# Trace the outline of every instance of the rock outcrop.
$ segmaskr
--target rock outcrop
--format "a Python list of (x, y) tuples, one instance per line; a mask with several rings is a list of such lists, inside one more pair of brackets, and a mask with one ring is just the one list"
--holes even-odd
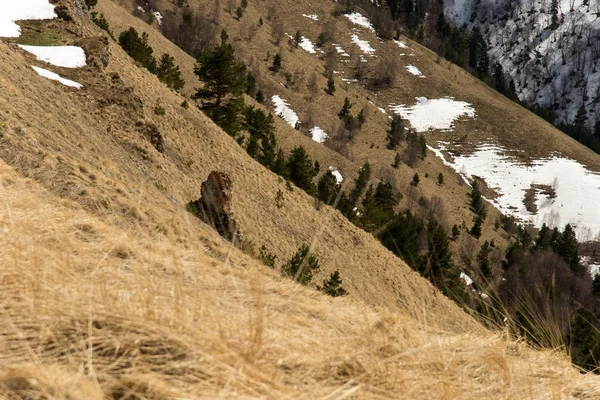
[(233, 214), (232, 199), (232, 181), (225, 172), (212, 171), (208, 178), (201, 186), (201, 198), (190, 203), (189, 207), (192, 212), (204, 221), (212, 226), (220, 235), (238, 246), (242, 244), (242, 235), (238, 228), (239, 225)]

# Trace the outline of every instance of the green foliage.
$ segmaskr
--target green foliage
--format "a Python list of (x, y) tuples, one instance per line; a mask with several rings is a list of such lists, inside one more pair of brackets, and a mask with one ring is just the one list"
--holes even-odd
[(594, 275), (592, 290), (593, 294), (597, 296), (600, 296), (600, 273), (596, 273), (595, 277)]
[(326, 93), (332, 96), (335, 92), (336, 88), (335, 87), (335, 82), (332, 75), (329, 75), (328, 78), (327, 82), (327, 86)]
[(575, 232), (569, 223), (567, 224), (564, 229), (558, 241), (556, 251), (570, 267), (574, 271), (581, 273), (583, 273), (584, 268), (581, 267), (579, 263), (578, 248), (578, 244)]
[(482, 233), (482, 229), (483, 219), (480, 215), (477, 215), (474, 219), (474, 224), (471, 228), (470, 233), (473, 237), (478, 238), (480, 237)]
[(262, 245), (259, 251), (259, 260), (265, 265), (274, 269), (276, 260), (277, 257), (269, 252), (266, 246)]
[(338, 195), (340, 190), (340, 186), (337, 182), (336, 178), (331, 171), (328, 171), (319, 179), (317, 187), (317, 196), (319, 200), (328, 205), (332, 205), (335, 201)]
[(398, 169), (401, 162), (401, 158), (399, 153), (396, 153), (392, 167)]
[(481, 194), (478, 181), (474, 181), (473, 183), (471, 192), (469, 196), (470, 198), (470, 209), (479, 216), (482, 218), (482, 223), (485, 218), (487, 213), (484, 200)]
[(388, 142), (387, 148), (393, 150), (397, 147), (400, 142), (405, 139), (404, 126), (404, 120), (398, 115), (394, 115), (390, 123), (390, 127), (387, 132), (387, 136), (386, 138)]
[(346, 117), (350, 115), (350, 111), (352, 107), (352, 102), (351, 104), (348, 98), (349, 97), (345, 97), (343, 106), (339, 113), (337, 114), (339, 119), (343, 119), (342, 120)]
[(396, 215), (379, 235), (379, 239), (383, 245), (395, 254), (400, 257), (410, 266), (414, 269), (418, 268), (420, 257), (420, 244), (421, 236), (424, 231), (424, 225), (421, 219), (411, 213), (409, 209), (404, 212)]
[(162, 116), (166, 115), (166, 111), (165, 108), (158, 104), (157, 104), (154, 109), (155, 114), (161, 116)]
[(163, 54), (160, 60), (156, 73), (159, 79), (164, 83), (171, 89), (178, 90), (184, 87), (185, 81), (182, 79), (181, 74), (179, 67), (175, 64), (175, 60), (171, 55), (167, 54)]
[(250, 133), (250, 141), (247, 147), (247, 152), (254, 158), (267, 168), (272, 169), (275, 162), (277, 151), (277, 143), (275, 135), (275, 130), (274, 119), (271, 113), (267, 115), (260, 110), (248, 105), (244, 112), (244, 128)]
[(243, 17), (244, 10), (243, 8), (238, 6), (236, 9), (235, 16), (236, 19), (239, 20)]
[(233, 48), (228, 41), (227, 34), (223, 30), (221, 44), (213, 50), (203, 53), (198, 59), (194, 72), (205, 85), (195, 93), (194, 98), (201, 100), (201, 109), (219, 126), (226, 132), (235, 137), (241, 128), (240, 115), (244, 107), (242, 95), (246, 87), (247, 81), (246, 68), (244, 64), (236, 61)]
[(257, 102), (262, 104), (263, 103), (265, 99), (264, 94), (262, 91), (263, 90), (258, 90), (258, 92), (256, 94), (255, 98)]
[(185, 109), (189, 109), (189, 102), (186, 100), (185, 100), (181, 103), (181, 107)]
[(394, 215), (394, 207), (397, 203), (394, 197), (392, 184), (388, 183), (384, 183), (380, 182), (374, 191), (372, 185), (367, 191), (362, 202), (362, 214), (360, 220), (361, 224), (366, 231), (373, 231), (393, 219)]
[(419, 184), (420, 180), (418, 173), (415, 173), (412, 180), (411, 184), (416, 187)]
[(248, 71), (247, 76), (246, 85), (245, 89), (245, 93), (251, 96), (253, 95), (256, 89), (256, 80), (255, 75)]
[(319, 270), (320, 266), (317, 258), (311, 254), (310, 249), (307, 245), (302, 245), (290, 260), (286, 264), (282, 266), (282, 273), (290, 277), (303, 285), (307, 285), (311, 282), (313, 274)]
[(289, 172), (289, 178), (295, 185), (304, 190), (310, 195), (314, 195), (316, 191), (315, 185), (312, 179), (319, 173), (318, 168), (313, 164), (304, 147), (300, 146), (294, 148), (291, 152), (288, 158), (286, 167)]
[(111, 30), (108, 22), (105, 17), (102, 13), (98, 16), (98, 12), (92, 12), (91, 15), (92, 21), (99, 27), (103, 30), (107, 32), (111, 38), (113, 38), (114, 41), (114, 36), (112, 31)]
[(331, 274), (329, 278), (323, 281), (323, 287), (317, 286), (317, 290), (321, 291), (326, 294), (333, 297), (337, 297), (344, 296), (348, 293), (346, 291), (342, 286), (342, 280), (338, 271), (337, 270)]
[(371, 165), (366, 161), (359, 171), (359, 175), (355, 181), (355, 185), (354, 187), (348, 196), (342, 196), (338, 204), (338, 209), (351, 221), (355, 220), (356, 214), (354, 209), (357, 205), (359, 200), (367, 186), (371, 176)]
[(119, 37), (119, 42), (121, 46), (128, 55), (138, 62), (152, 73), (156, 73), (157, 70), (156, 61), (153, 55), (153, 49), (148, 44), (148, 35), (145, 31), (141, 37), (135, 29), (132, 26), (130, 29), (121, 33)]
[(440, 282), (452, 270), (452, 256), (449, 245), (449, 240), (443, 228), (438, 222), (434, 215), (430, 215), (426, 229), (427, 235), (427, 246), (428, 252), (420, 268), (423, 275), (431, 280)]
[(283, 207), (283, 203), (284, 199), (283, 192), (279, 189), (278, 188), (275, 199), (277, 208), (280, 209)]
[(85, 2), (88, 8), (90, 8), (90, 9), (96, 6), (97, 4), (97, 0), (85, 0)]
[(452, 233), (451, 231), (452, 239), (453, 241), (457, 240), (460, 235), (460, 230), (456, 224), (454, 224), (452, 228)]
[(362, 108), (357, 117), (357, 120), (360, 126), (362, 127), (362, 126), (366, 121), (366, 119), (364, 109), (363, 110)]
[(444, 183), (444, 177), (443, 173), (440, 172), (438, 175), (437, 179), (438, 183), (438, 185), (443, 185)]
[(581, 306), (572, 318), (570, 336), (569, 334), (571, 357), (573, 363), (586, 369), (594, 369), (598, 368), (600, 359), (600, 333), (597, 328), (597, 318), (595, 314)]
[(275, 73), (279, 72), (281, 68), (282, 58), (280, 53), (276, 53), (273, 59), (273, 63), (271, 67), (269, 68), (271, 71)]
[(477, 260), (481, 272), (485, 278), (490, 279), (491, 277), (491, 269), (489, 260), (489, 256), (491, 249), (488, 241), (486, 240), (482, 245), (479, 252), (477, 256)]

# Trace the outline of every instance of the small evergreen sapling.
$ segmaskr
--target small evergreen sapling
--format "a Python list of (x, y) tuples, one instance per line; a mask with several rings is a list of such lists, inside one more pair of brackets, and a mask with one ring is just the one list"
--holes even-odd
[(310, 253), (310, 248), (306, 245), (302, 245), (293, 256), (282, 268), (282, 273), (288, 276), (303, 285), (308, 285), (312, 279), (313, 273), (319, 271), (320, 267), (318, 260), (315, 256)]
[(401, 162), (401, 157), (399, 153), (396, 153), (392, 167), (398, 169)]
[(273, 63), (271, 67), (269, 68), (272, 72), (276, 73), (280, 71), (281, 67), (282, 58), (280, 54), (281, 53), (276, 53), (273, 59)]
[(415, 173), (412, 180), (412, 185), (416, 187), (419, 184), (420, 180), (418, 173)]
[(342, 286), (342, 280), (338, 271), (337, 270), (331, 274), (329, 278), (323, 281), (323, 286), (317, 286), (317, 290), (321, 291), (326, 294), (333, 297), (337, 297), (344, 296), (347, 294), (346, 290)]
[(335, 82), (332, 75), (330, 75), (328, 76), (327, 87), (327, 91), (326, 89), (327, 94), (331, 95), (332, 97), (334, 94), (336, 89), (335, 86)]

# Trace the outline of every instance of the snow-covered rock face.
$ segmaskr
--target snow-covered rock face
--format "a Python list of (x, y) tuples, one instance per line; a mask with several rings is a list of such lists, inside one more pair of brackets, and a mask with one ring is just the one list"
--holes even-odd
[(390, 108), (393, 112), (408, 120), (413, 128), (419, 132), (425, 132), (431, 130), (451, 130), (454, 126), (454, 122), (460, 118), (475, 118), (475, 109), (467, 102), (457, 101), (452, 98), (429, 99), (425, 97), (418, 97), (416, 104), (412, 106), (400, 105), (391, 105)]
[[(484, 179), (487, 185), (499, 195), (495, 198), (488, 200), (505, 215), (511, 215), (521, 221), (540, 227), (544, 224), (562, 229), (568, 222), (574, 226), (580, 240), (591, 240), (600, 230), (600, 207), (594, 206), (600, 196), (600, 174), (590, 171), (575, 160), (557, 156), (545, 159), (535, 160), (526, 164), (506, 154), (505, 150), (497, 146), (483, 145), (470, 155), (450, 153), (454, 159), (445, 163), (466, 178), (475, 175)], [(524, 203), (526, 191), (535, 188), (535, 200), (536, 212), (529, 212)], [(443, 158), (440, 151), (435, 153)], [(445, 149), (443, 143), (439, 149)]]
[(46, 62), (53, 65), (68, 68), (78, 68), (86, 65), (86, 56), (84, 51), (82, 48), (73, 46), (33, 46), (19, 45), (22, 49), (35, 55), (38, 60)]
[(477, 2), (468, 0), (445, 0), (445, 15), (460, 25), (467, 23), (470, 27), (478, 25), (488, 43), (490, 57), (501, 64), (506, 74), (514, 80), (519, 98), (529, 103), (556, 108), (559, 121), (572, 123), (584, 99), (588, 113), (588, 122), (592, 127), (596, 113), (600, 113), (600, 103), (593, 101), (600, 98), (600, 21), (600, 0), (558, 0), (558, 16), (559, 26), (552, 30), (552, 0), (517, 1), (507, 0), (482, 0)]
[(54, 6), (47, 0), (0, 0), (0, 37), (19, 37), (21, 33), (21, 28), (14, 22), (20, 20), (51, 19), (58, 17), (54, 11)]

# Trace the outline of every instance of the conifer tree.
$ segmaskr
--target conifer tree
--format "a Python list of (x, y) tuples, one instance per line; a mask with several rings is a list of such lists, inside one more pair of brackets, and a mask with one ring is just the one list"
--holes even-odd
[(578, 110), (574, 122), (574, 126), (581, 129), (581, 128), (585, 128), (587, 119), (588, 119), (587, 114), (586, 107), (585, 109), (585, 104), (582, 104)]
[(333, 96), (333, 95), (335, 92), (335, 83), (332, 75), (330, 75), (328, 76), (327, 85), (327, 89), (326, 91), (328, 94)]
[(482, 230), (483, 218), (479, 215), (477, 215), (474, 220), (474, 224), (470, 231), (471, 235), (475, 237), (475, 238), (479, 238), (481, 236)]
[(290, 179), (295, 185), (304, 190), (310, 195), (314, 195), (316, 191), (313, 179), (317, 174), (318, 170), (312, 162), (304, 147), (300, 146), (294, 148), (289, 155), (287, 162), (287, 167)]
[(593, 294), (597, 295), (595, 296), (600, 296), (600, 273), (596, 273), (593, 280), (593, 286), (592, 288)]
[(454, 224), (452, 228), (452, 238), (453, 240), (457, 240), (460, 235), (460, 230), (456, 224)]
[(479, 185), (477, 181), (473, 181), (472, 190), (470, 194), (470, 207), (472, 211), (483, 218), (485, 218), (486, 214), (485, 203), (483, 198), (479, 189)]
[(482, 245), (478, 254), (477, 259), (479, 266), (481, 272), (485, 278), (490, 279), (491, 277), (491, 271), (489, 259), (489, 253), (492, 252), (488, 241), (486, 240)]
[(427, 153), (427, 146), (425, 137), (422, 133), (418, 138), (418, 142), (421, 156), (421, 159), (425, 160)]
[(310, 249), (307, 245), (302, 245), (290, 260), (286, 264), (282, 266), (282, 273), (290, 277), (303, 285), (308, 285), (312, 279), (313, 273), (319, 271), (320, 267), (318, 260), (315, 256), (311, 254)]
[(438, 179), (438, 185), (440, 185), (440, 186), (444, 184), (444, 177), (443, 173), (440, 172), (438, 175), (437, 181)]
[(401, 160), (400, 154), (398, 153), (396, 153), (392, 167), (397, 169), (399, 167)]
[(339, 271), (336, 271), (332, 273), (328, 279), (323, 281), (323, 287), (317, 286), (317, 290), (321, 291), (326, 294), (333, 297), (338, 297), (343, 296), (347, 294), (346, 290), (342, 286), (342, 280), (340, 276)]
[(551, 0), (551, 6), (550, 10), (551, 16), (551, 22), (550, 29), (555, 30), (559, 27), (558, 8), (558, 0)]
[(138, 62), (152, 73), (156, 73), (156, 61), (153, 55), (153, 50), (148, 43), (148, 35), (145, 31), (141, 37), (135, 29), (132, 26), (130, 29), (121, 33), (119, 37), (119, 43), (126, 53), (136, 61)]
[(343, 119), (349, 115), (350, 115), (350, 111), (352, 107), (352, 102), (351, 104), (348, 98), (349, 97), (345, 97), (343, 106), (339, 113), (338, 114), (338, 118)]
[(302, 41), (302, 37), (300, 31), (297, 31), (295, 35), (295, 38), (294, 43), (296, 47), (300, 47), (299, 46)]
[(236, 136), (241, 127), (240, 114), (243, 110), (243, 100), (242, 95), (246, 86), (246, 68), (244, 64), (235, 60), (234, 51), (228, 40), (227, 34), (224, 30), (221, 35), (221, 44), (213, 50), (203, 53), (198, 59), (194, 72), (204, 84), (194, 95), (194, 99), (201, 99), (201, 108), (215, 123), (232, 136)]
[(388, 142), (387, 149), (394, 150), (398, 145), (405, 137), (404, 128), (404, 122), (402, 118), (398, 115), (394, 115), (390, 123), (390, 127), (387, 132), (387, 136), (386, 138)]
[(178, 90), (184, 87), (185, 81), (182, 79), (181, 74), (179, 67), (175, 64), (175, 60), (171, 55), (167, 54), (163, 54), (160, 60), (158, 68), (156, 73), (159, 79), (163, 82), (171, 89)]
[(317, 187), (317, 194), (318, 198), (326, 204), (330, 205), (334, 203), (336, 199), (340, 189), (340, 187), (335, 177), (331, 171), (327, 171), (319, 180)]
[(574, 272), (580, 272), (579, 258), (578, 253), (578, 244), (575, 232), (570, 224), (567, 224), (564, 229), (558, 241), (557, 246), (557, 252), (565, 261), (571, 268)]
[(357, 117), (358, 122), (361, 128), (366, 121), (365, 113), (364, 112), (364, 108), (363, 110), (362, 108)]
[(452, 257), (449, 245), (449, 240), (443, 228), (438, 222), (435, 216), (431, 215), (428, 221), (426, 232), (427, 232), (428, 253), (421, 268), (424, 275), (433, 281), (439, 280), (451, 270), (452, 266)]
[(272, 72), (276, 73), (280, 71), (282, 59), (280, 53), (276, 53), (273, 59), (273, 63), (271, 67), (269, 68)]
[(418, 173), (415, 173), (412, 180), (412, 185), (416, 187), (419, 184), (420, 180)]

